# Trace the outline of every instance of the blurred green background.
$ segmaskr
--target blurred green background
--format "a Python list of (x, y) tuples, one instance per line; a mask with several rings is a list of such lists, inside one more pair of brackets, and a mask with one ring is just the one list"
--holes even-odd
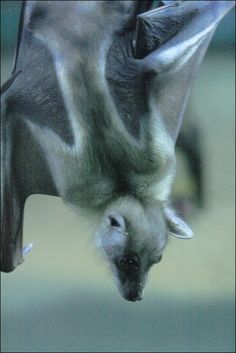
[[(194, 87), (186, 116), (185, 124), (189, 124), (191, 120), (199, 126), (203, 156), (202, 164), (204, 172), (205, 206), (200, 209), (194, 209), (188, 220), (194, 230), (195, 236), (191, 241), (172, 239), (165, 252), (162, 262), (151, 270), (143, 301), (135, 303), (127, 302), (119, 296), (111, 275), (96, 250), (91, 235), (92, 227), (84, 217), (67, 208), (59, 198), (48, 197), (39, 195), (29, 198), (26, 206), (24, 224), (24, 243), (34, 242), (32, 253), (28, 255), (25, 262), (12, 273), (1, 275), (2, 322), (1, 329), (1, 352), (203, 352), (235, 352), (234, 333), (235, 312), (234, 301), (235, 286), (234, 193), (235, 121), (235, 93), (234, 10), (221, 23), (215, 35), (204, 61)], [(20, 6), (20, 1), (1, 1), (2, 83), (6, 80), (12, 69)], [(186, 192), (192, 187), (181, 153), (177, 156), (179, 162), (175, 190), (176, 194)]]

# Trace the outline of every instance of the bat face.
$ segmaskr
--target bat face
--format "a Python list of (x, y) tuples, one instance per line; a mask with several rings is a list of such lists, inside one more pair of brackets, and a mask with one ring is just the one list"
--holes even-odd
[(168, 210), (163, 208), (158, 204), (144, 205), (134, 198), (128, 197), (124, 197), (113, 203), (106, 211), (101, 222), (96, 231), (97, 245), (103, 252), (110, 265), (111, 270), (120, 293), (126, 300), (135, 301), (142, 299), (142, 295), (150, 268), (161, 260), (163, 252), (170, 234), (184, 238), (188, 238), (192, 236), (191, 231), (186, 224), (182, 221), (173, 213), (171, 217), (167, 217)]
[(133, 198), (122, 198), (114, 203), (106, 212), (101, 223), (96, 232), (98, 247), (102, 249), (109, 263), (118, 288), (122, 296), (127, 300), (134, 301), (141, 299), (148, 272), (152, 265), (160, 260), (167, 240), (167, 231), (162, 210), (158, 206), (144, 208), (141, 203)]

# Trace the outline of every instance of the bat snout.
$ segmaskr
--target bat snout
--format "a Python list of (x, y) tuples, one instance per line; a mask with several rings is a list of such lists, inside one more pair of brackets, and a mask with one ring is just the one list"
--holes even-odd
[(132, 291), (128, 292), (128, 293), (124, 295), (124, 299), (126, 299), (126, 300), (134, 302), (142, 300), (143, 298), (141, 293), (137, 291)]
[(128, 286), (126, 283), (126, 286), (122, 288), (119, 289), (121, 289), (120, 292), (121, 295), (125, 300), (133, 302), (139, 301), (143, 299), (143, 286)]

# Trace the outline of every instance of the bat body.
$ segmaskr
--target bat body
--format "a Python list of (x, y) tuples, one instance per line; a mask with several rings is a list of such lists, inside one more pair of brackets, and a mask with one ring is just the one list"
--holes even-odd
[(2, 208), (1, 212), (2, 244), (1, 271), (9, 272), (22, 262), (22, 224), (24, 205), (28, 196), (36, 193), (60, 196), (66, 201), (90, 213), (96, 213), (101, 219), (96, 231), (98, 247), (102, 248), (117, 279), (118, 287), (123, 297), (132, 301), (140, 300), (149, 268), (160, 260), (169, 234), (182, 238), (190, 238), (193, 232), (175, 213), (169, 206), (171, 190), (175, 174), (175, 145), (192, 83), (218, 22), (233, 5), (233, 1), (191, 1), (159, 2), (159, 8), (151, 9), (151, 1), (31, 1), (24, 3), (15, 65), (12, 76), (2, 89), (2, 120), (1, 127), (2, 149)]

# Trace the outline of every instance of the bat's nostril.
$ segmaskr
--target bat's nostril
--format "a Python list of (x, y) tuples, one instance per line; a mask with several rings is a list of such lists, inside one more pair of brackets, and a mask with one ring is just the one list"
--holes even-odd
[(135, 302), (135, 301), (142, 300), (142, 296), (136, 291), (133, 291), (129, 292), (129, 293), (126, 298), (127, 300)]

